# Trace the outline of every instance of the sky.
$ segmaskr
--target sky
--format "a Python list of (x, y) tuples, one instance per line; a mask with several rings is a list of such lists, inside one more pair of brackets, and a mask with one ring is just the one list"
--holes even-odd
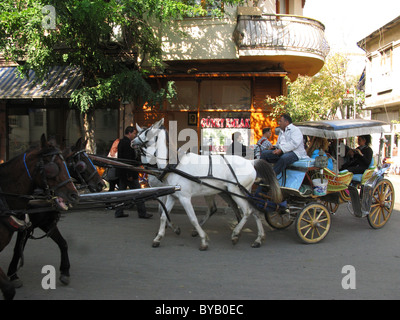
[(304, 16), (318, 20), (325, 25), (325, 34), (332, 51), (337, 52), (357, 53), (361, 54), (365, 53), (355, 44), (359, 41), (400, 15), (400, 0), (307, 0), (303, 12)]

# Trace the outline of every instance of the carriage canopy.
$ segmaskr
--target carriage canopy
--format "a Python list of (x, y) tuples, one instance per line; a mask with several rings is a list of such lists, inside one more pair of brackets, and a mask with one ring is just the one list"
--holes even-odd
[(381, 133), (390, 132), (390, 124), (382, 121), (375, 120), (353, 119), (341, 119), (339, 120), (330, 120), (312, 121), (298, 122), (294, 124), (301, 130), (304, 135), (320, 137), (330, 139), (339, 139), (375, 133)]

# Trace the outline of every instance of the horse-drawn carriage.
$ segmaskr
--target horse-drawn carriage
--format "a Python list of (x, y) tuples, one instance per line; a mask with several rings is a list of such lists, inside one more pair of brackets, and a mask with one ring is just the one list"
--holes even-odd
[[(80, 195), (80, 204), (108, 206), (130, 205), (134, 202), (159, 198), (161, 221), (159, 231), (152, 244), (157, 247), (165, 233), (166, 222), (173, 226), (168, 215), (177, 199), (182, 204), (201, 239), (201, 251), (208, 248), (208, 239), (201, 226), (215, 210), (214, 195), (220, 194), (235, 212), (239, 222), (232, 232), (231, 241), (236, 243), (249, 215), (254, 214), (258, 231), (257, 237), (252, 246), (259, 247), (265, 235), (258, 213), (263, 212), (268, 223), (275, 228), (286, 228), (295, 221), (296, 231), (302, 241), (315, 244), (325, 238), (331, 226), (330, 216), (343, 201), (351, 204), (353, 214), (358, 217), (366, 216), (372, 228), (382, 228), (390, 217), (394, 204), (394, 186), (384, 176), (388, 166), (381, 166), (379, 156), (376, 169), (374, 165), (363, 174), (358, 176), (346, 172), (330, 171), (322, 165), (320, 159), (308, 159), (297, 161), (287, 169), (284, 178), (278, 181), (271, 166), (262, 160), (251, 161), (238, 156), (224, 156), (216, 155), (202, 156), (191, 153), (176, 154), (177, 163), (171, 163), (167, 133), (162, 120), (147, 128), (138, 128), (139, 134), (133, 142), (142, 150), (142, 162), (154, 164), (151, 169), (137, 168), (117, 161), (111, 164), (149, 173), (149, 183), (152, 188), (115, 192), (105, 192)], [(43, 141), (41, 149), (17, 157), (7, 165), (0, 166), (3, 176), (2, 194), (9, 207), (3, 214), (3, 221), (18, 211), (32, 213), (32, 218), (38, 218), (35, 227), (39, 227), (59, 245), (61, 253), (60, 281), (69, 282), (69, 263), (66, 243), (57, 229), (58, 211), (53, 207), (41, 207), (26, 211), (27, 202), (36, 196), (31, 194), (36, 186), (49, 191), (44, 199), (52, 204), (57, 203), (62, 205), (62, 198), (67, 201), (78, 200), (78, 194), (68, 172), (77, 174), (78, 180), (85, 181), (94, 192), (102, 188), (101, 180), (91, 160), (103, 161), (87, 155), (80, 146), (65, 154)], [(384, 122), (361, 120), (341, 120), (297, 123), (304, 135), (321, 137), (336, 140), (366, 134), (385, 132), (388, 126)], [(191, 202), (191, 196), (205, 196), (209, 205), (209, 212), (200, 224), (197, 220)], [(7, 275), (16, 279), (17, 263), (20, 258), (18, 248), (23, 249), (27, 238), (23, 236), (17, 239), (15, 254)], [(0, 268), (0, 288), (6, 298), (11, 299), (15, 293), (14, 287)], [(0, 228), (0, 251), (11, 240), (12, 230), (3, 222)], [(286, 199), (288, 210), (268, 210), (268, 202), (280, 203)], [(251, 193), (256, 177), (262, 178), (262, 195)], [(12, 172), (21, 172), (19, 185), (4, 178), (14, 179)], [(324, 186), (326, 182), (326, 193), (307, 192), (314, 188)], [(55, 218), (49, 220), (47, 215), (52, 212)], [(8, 170), (12, 165), (19, 170)], [(337, 146), (336, 155), (340, 152)], [(24, 185), (24, 189), (17, 188)]]
[[(180, 154), (179, 163), (171, 165), (169, 161), (168, 136), (162, 120), (145, 129), (138, 127), (139, 135), (133, 142), (142, 149), (142, 162), (151, 163), (162, 179), (149, 175), (150, 186), (171, 185), (180, 184), (182, 192), (168, 196), (163, 208), (166, 214), (171, 210), (176, 199), (180, 201), (202, 241), (200, 249), (207, 249), (207, 237), (201, 227), (215, 210), (214, 194), (219, 194), (224, 198), (235, 212), (239, 222), (232, 234), (232, 242), (236, 244), (240, 232), (251, 213), (255, 217), (259, 234), (252, 246), (259, 247), (265, 235), (257, 213), (263, 212), (268, 223), (275, 228), (286, 228), (295, 222), (296, 231), (301, 240), (306, 243), (317, 243), (326, 237), (331, 226), (331, 214), (334, 214), (341, 203), (346, 202), (351, 212), (357, 217), (366, 217), (372, 228), (382, 228), (390, 217), (394, 204), (394, 189), (392, 183), (384, 177), (389, 165), (381, 166), (380, 155), (363, 174), (356, 174), (329, 170), (319, 156), (315, 159), (302, 159), (292, 164), (278, 182), (273, 171), (260, 160), (251, 161), (237, 156), (225, 156), (215, 155), (203, 156), (190, 153)], [(383, 143), (382, 134), (389, 130), (389, 124), (380, 121), (355, 119), (296, 123), (304, 135), (330, 139), (335, 142), (336, 166), (337, 168), (341, 146), (338, 142), (342, 139), (368, 134), (380, 134), (381, 152)], [(209, 204), (209, 212), (199, 224), (190, 201), (192, 196), (204, 196)], [(161, 211), (162, 218), (159, 233), (153, 241), (153, 246), (158, 246), (165, 232), (166, 218)], [(253, 186), (257, 176), (263, 179), (261, 192), (253, 193)], [(269, 204), (283, 201), (287, 202), (286, 210), (275, 210), (278, 206), (274, 205), (270, 208)]]
[(382, 228), (390, 218), (393, 209), (395, 196), (393, 184), (384, 176), (390, 165), (381, 165), (381, 159), (380, 155), (384, 141), (381, 135), (378, 158), (372, 160), (369, 168), (362, 174), (354, 174), (346, 170), (338, 171), (341, 150), (345, 145), (338, 143), (341, 139), (370, 134), (382, 134), (389, 130), (389, 124), (380, 121), (355, 119), (353, 120), (343, 120), (304, 122), (296, 124), (305, 136), (326, 138), (332, 140), (332, 144), (337, 148), (334, 150), (336, 169), (333, 171), (326, 168), (326, 163), (318, 158), (314, 159), (303, 159), (296, 162), (286, 169), (286, 174), (280, 180), (281, 189), (289, 210), (270, 210), (264, 204), (266, 221), (273, 227), (279, 229), (288, 228), (294, 221), (297, 235), (304, 243), (316, 243), (325, 238), (331, 228), (331, 214), (335, 213), (341, 203), (347, 203), (349, 211), (359, 218), (366, 217), (372, 228)]

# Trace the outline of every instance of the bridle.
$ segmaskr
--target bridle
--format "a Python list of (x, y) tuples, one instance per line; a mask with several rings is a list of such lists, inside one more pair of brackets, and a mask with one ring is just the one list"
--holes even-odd
[[(47, 152), (41, 153), (39, 161), (35, 164), (35, 171), (38, 170), (41, 177), (41, 181), (44, 188), (44, 195), (52, 197), (58, 189), (64, 186), (69, 183), (73, 183), (72, 179), (62, 154), (60, 150), (54, 150)], [(55, 178), (59, 173), (59, 166), (55, 163), (55, 159), (58, 155), (63, 163), (68, 174), (68, 178), (55, 186), (50, 187), (47, 180)], [(33, 181), (33, 178), (29, 169), (26, 162), (27, 153), (24, 153), (23, 157), (23, 161), (27, 174), (31, 181)], [(43, 160), (47, 157), (51, 157), (50, 161), (46, 163)]]
[[(65, 157), (68, 159), (72, 159), (72, 161), (68, 161), (67, 163), (68, 167), (73, 168), (74, 171), (77, 175), (82, 185), (82, 188), (85, 188), (92, 179), (94, 179), (97, 174), (97, 171), (94, 165), (91, 160), (88, 156), (85, 150), (81, 150)], [(93, 170), (93, 171), (86, 180), (83, 176), (83, 175), (87, 170), (87, 161), (92, 166)], [(88, 160), (86, 161), (82, 160), (84, 159)]]
[[(161, 158), (157, 156), (157, 150), (156, 148), (153, 154), (147, 151), (148, 145), (151, 141), (146, 139), (144, 141), (140, 136), (144, 133), (145, 138), (147, 138), (147, 134), (150, 129), (152, 129), (152, 125), (136, 136), (136, 139), (138, 139), (140, 143), (138, 144), (137, 144), (139, 151), (140, 149), (140, 154), (146, 158), (149, 156), (157, 160), (163, 160), (167, 161), (167, 164), (169, 162), (169, 158)], [(154, 144), (156, 144), (158, 140), (158, 135), (157, 135), (153, 138), (155, 139)], [(163, 127), (162, 127), (158, 130), (162, 130), (166, 131), (167, 130)], [(168, 143), (168, 136), (166, 133), (167, 141), (167, 145)]]

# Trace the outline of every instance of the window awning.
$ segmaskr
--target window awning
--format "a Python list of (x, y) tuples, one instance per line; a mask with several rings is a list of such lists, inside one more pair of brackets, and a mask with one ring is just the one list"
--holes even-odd
[(79, 69), (63, 66), (58, 66), (51, 69), (48, 79), (45, 83), (35, 83), (36, 78), (34, 70), (29, 71), (29, 79), (21, 77), (16, 67), (6, 67), (0, 68), (0, 99), (25, 99), (48, 98), (70, 98), (72, 92), (80, 85), (82, 77)]

